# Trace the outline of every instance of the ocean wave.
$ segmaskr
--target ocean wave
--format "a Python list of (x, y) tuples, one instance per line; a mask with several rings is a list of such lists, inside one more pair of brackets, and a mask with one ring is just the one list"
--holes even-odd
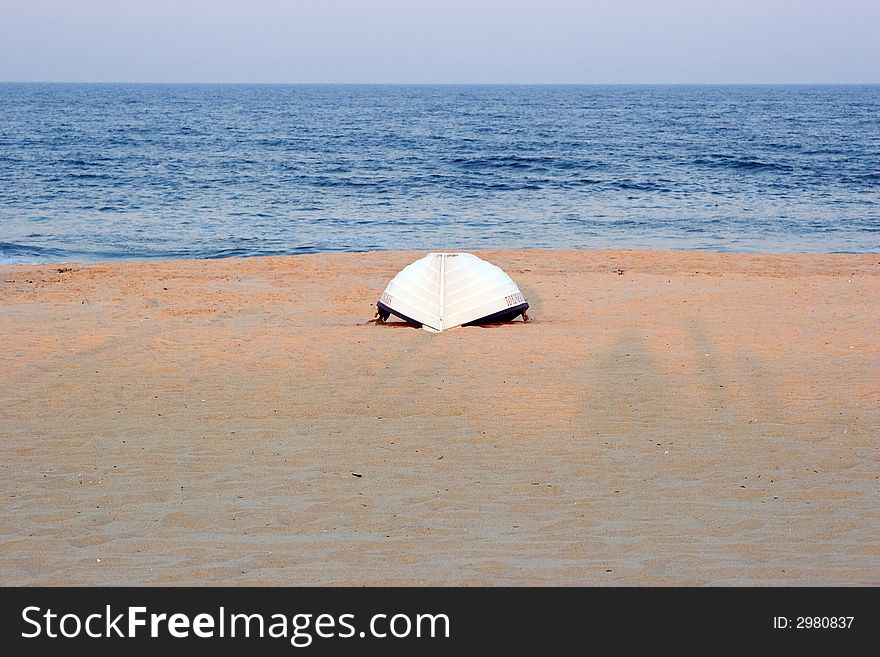
[(694, 163), (700, 165), (705, 165), (742, 171), (774, 171), (787, 172), (792, 171), (794, 167), (786, 163), (770, 162), (753, 157), (746, 157), (723, 154), (710, 154), (708, 155), (695, 158)]
[(65, 251), (58, 249), (29, 244), (21, 244), (9, 242), (0, 242), (0, 263), (10, 264), (11, 263), (35, 263), (59, 260), (68, 257)]
[(85, 173), (71, 172), (66, 174), (66, 176), (74, 179), (83, 180), (105, 180), (110, 179), (114, 176), (108, 173)]
[(536, 191), (542, 189), (541, 185), (528, 182), (485, 182), (483, 183), (478, 182), (467, 185), (471, 189), (481, 189), (489, 191)]
[(570, 187), (587, 186), (589, 187), (606, 184), (607, 180), (602, 179), (583, 177), (571, 179), (565, 180), (563, 184)]
[(634, 180), (629, 178), (617, 179), (605, 179), (585, 177), (570, 179), (564, 181), (563, 186), (568, 188), (587, 187), (593, 187), (601, 190), (620, 191), (663, 192), (668, 192), (672, 191), (672, 186), (669, 181)]
[(88, 159), (76, 158), (59, 160), (58, 164), (63, 166), (80, 167), (96, 167), (105, 166), (111, 159), (103, 156), (98, 156)]
[(190, 257), (201, 259), (217, 259), (266, 256), (279, 256), (298, 255), (316, 253), (328, 250), (312, 245), (303, 246), (271, 248), (263, 246), (245, 247), (232, 247), (203, 252)]
[(668, 186), (662, 185), (657, 182), (649, 181), (639, 181), (627, 179), (617, 180), (609, 181), (609, 186), (613, 188), (625, 191), (655, 191), (666, 192), (671, 191)]
[(495, 156), (456, 157), (448, 161), (455, 167), (469, 170), (490, 169), (533, 169), (537, 167), (550, 167), (556, 162), (554, 158), (543, 156), (499, 155)]

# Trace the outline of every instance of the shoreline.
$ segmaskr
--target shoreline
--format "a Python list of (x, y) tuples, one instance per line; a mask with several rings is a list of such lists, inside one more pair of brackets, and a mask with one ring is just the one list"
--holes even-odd
[(524, 292), (534, 321), (429, 334), (398, 323), (371, 325), (377, 298), (396, 271), (429, 251), (371, 251), (213, 259), (0, 265), (0, 434), (4, 451), (0, 575), (6, 585), (757, 585), (880, 586), (880, 514), (875, 506), (880, 428), (880, 255), (611, 249), (469, 249), (505, 270)]
[(601, 246), (577, 248), (523, 247), (424, 249), (380, 249), (328, 251), (207, 257), (170, 258), (149, 256), (91, 260), (62, 260), (43, 262), (0, 262), (0, 268), (16, 267), (105, 266), (132, 264), (156, 264), (182, 262), (242, 261), (270, 258), (291, 258), (344, 255), (425, 254), (435, 252), (463, 252), (479, 254), (520, 252), (524, 253), (601, 254), (615, 254), (632, 253), (643, 254), (690, 255), (759, 257), (845, 257), (880, 256), (880, 251), (731, 251), (721, 251), (709, 249), (624, 247)]

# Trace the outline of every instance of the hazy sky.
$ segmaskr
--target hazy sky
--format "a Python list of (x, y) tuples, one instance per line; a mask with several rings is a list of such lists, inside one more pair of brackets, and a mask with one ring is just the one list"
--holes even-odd
[(765, 83), (880, 82), (880, 0), (286, 0), (0, 0), (0, 81), (335, 82), (534, 83)]

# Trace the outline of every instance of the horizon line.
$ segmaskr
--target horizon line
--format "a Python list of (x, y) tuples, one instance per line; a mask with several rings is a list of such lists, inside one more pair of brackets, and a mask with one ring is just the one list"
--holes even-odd
[(167, 81), (157, 80), (135, 81), (79, 80), (0, 80), (0, 84), (91, 84), (114, 85), (211, 85), (294, 86), (298, 85), (303, 86), (873, 86), (880, 85), (880, 81), (858, 81), (834, 82), (822, 81), (800, 82), (379, 82), (299, 81), (295, 82), (263, 81)]

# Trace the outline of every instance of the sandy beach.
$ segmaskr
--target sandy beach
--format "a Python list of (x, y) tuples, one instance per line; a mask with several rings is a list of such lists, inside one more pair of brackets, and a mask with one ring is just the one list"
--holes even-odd
[(512, 275), (531, 305), (532, 322), (458, 329), (434, 335), (401, 323), (371, 324), (377, 298), (391, 277), (423, 252), (381, 252), (218, 260), (0, 266), (0, 480), (0, 580), (5, 585), (847, 585), (880, 586), (880, 255), (738, 255), (688, 252), (519, 250), (477, 252)]

